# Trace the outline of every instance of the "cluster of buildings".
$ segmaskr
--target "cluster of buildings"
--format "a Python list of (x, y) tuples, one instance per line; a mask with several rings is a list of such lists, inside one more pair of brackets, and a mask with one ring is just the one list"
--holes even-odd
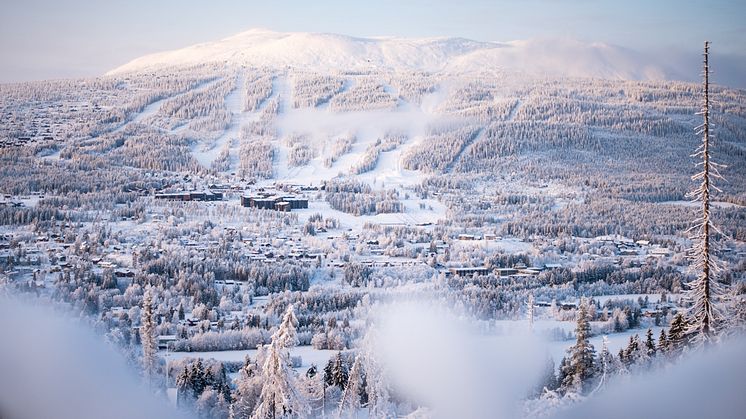
[(485, 276), (485, 275), (494, 274), (501, 277), (528, 276), (534, 276), (545, 270), (561, 268), (561, 264), (546, 264), (543, 266), (533, 266), (529, 267), (524, 264), (517, 264), (511, 268), (496, 268), (484, 266), (472, 267), (454, 267), (448, 268), (445, 272), (446, 277), (454, 277), (452, 276), (462, 277)]
[(646, 259), (655, 258), (664, 258), (672, 256), (674, 252), (670, 249), (661, 245), (653, 244), (647, 240), (639, 240), (635, 241), (631, 239), (617, 235), (596, 236), (595, 241), (611, 245), (615, 248), (614, 252), (618, 259), (612, 261), (612, 263), (621, 264), (621, 258), (629, 258), (636, 259), (629, 263), (640, 265), (645, 264)]

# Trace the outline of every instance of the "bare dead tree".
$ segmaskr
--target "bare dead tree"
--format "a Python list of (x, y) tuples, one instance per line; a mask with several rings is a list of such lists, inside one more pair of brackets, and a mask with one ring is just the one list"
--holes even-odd
[(713, 250), (712, 236), (720, 231), (713, 224), (711, 216), (711, 190), (719, 190), (713, 183), (713, 179), (723, 179), (718, 170), (719, 165), (710, 160), (711, 151), (710, 97), (709, 78), (710, 71), (709, 62), (709, 42), (705, 42), (704, 51), (703, 92), (703, 104), (700, 113), (703, 117), (703, 124), (697, 127), (697, 133), (702, 136), (702, 142), (692, 156), (702, 160), (695, 165), (701, 170), (691, 178), (699, 184), (696, 189), (690, 193), (690, 197), (700, 206), (700, 214), (689, 232), (694, 243), (689, 253), (697, 277), (690, 286), (688, 297), (692, 303), (690, 310), (690, 319), (688, 331), (693, 343), (708, 344), (715, 340), (723, 321), (723, 316), (716, 303), (723, 292), (722, 287), (716, 280), (719, 269), (714, 257)]

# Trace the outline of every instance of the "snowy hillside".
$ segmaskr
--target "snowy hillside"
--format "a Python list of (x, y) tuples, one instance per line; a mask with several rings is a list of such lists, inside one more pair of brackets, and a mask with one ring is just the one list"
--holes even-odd
[[(170, 417), (139, 392), (174, 401), (184, 415), (208, 419), (288, 417), (449, 418), (526, 418), (602, 417), (743, 418), (746, 406), (735, 406), (746, 376), (742, 343), (730, 344), (724, 330), (718, 363), (703, 357), (685, 332), (691, 311), (688, 290), (701, 285), (689, 257), (704, 241), (692, 242), (690, 229), (703, 202), (689, 202), (701, 139), (703, 84), (667, 80), (675, 76), (639, 53), (611, 46), (566, 40), (538, 40), (495, 43), (456, 39), (364, 39), (325, 34), (283, 33), (253, 30), (219, 41), (144, 57), (97, 78), (0, 84), (0, 324), (8, 344), (0, 345), (0, 412), (1, 417), (54, 417), (43, 396), (63, 401), (65, 418), (134, 417)], [(723, 233), (711, 242), (721, 271), (716, 289), (731, 284), (726, 298), (713, 299), (736, 334), (746, 323), (746, 91), (715, 85), (708, 89), (716, 141), (706, 147), (726, 181), (717, 180), (706, 215)], [(684, 408), (677, 398), (660, 405), (677, 407), (660, 415), (652, 406), (627, 415), (628, 409), (598, 408), (599, 414), (575, 413), (611, 395), (622, 400), (633, 390), (657, 407), (662, 392), (693, 401), (691, 383), (675, 376), (703, 376), (714, 395), (704, 407), (733, 404), (735, 415)], [(65, 313), (97, 335), (91, 340), (55, 319)], [(122, 376), (126, 364), (142, 374), (140, 392)], [(13, 292), (39, 305), (22, 310), (4, 296)], [(712, 375), (697, 370), (699, 364), (717, 367)], [(99, 396), (104, 388), (124, 401)], [(81, 394), (106, 406), (89, 405)]]
[(501, 70), (508, 70), (567, 76), (638, 80), (680, 79), (678, 75), (660, 63), (651, 63), (650, 58), (629, 50), (604, 44), (582, 42), (564, 39), (500, 42), (482, 42), (459, 38), (433, 38), (413, 39), (391, 38), (356, 38), (332, 34), (302, 33), (285, 33), (254, 29), (218, 41), (203, 43), (173, 51), (157, 53), (138, 58), (110, 72), (116, 74), (133, 71), (151, 70), (166, 66), (179, 66), (209, 63), (224, 63), (262, 67), (281, 68), (288, 67), (330, 71), (381, 70), (443, 72), (461, 74)]

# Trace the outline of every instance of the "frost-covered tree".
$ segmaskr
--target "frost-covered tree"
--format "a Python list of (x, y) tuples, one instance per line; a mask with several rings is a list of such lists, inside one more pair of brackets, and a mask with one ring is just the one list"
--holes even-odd
[(383, 366), (375, 355), (375, 349), (378, 347), (377, 342), (378, 337), (376, 329), (372, 328), (368, 332), (364, 338), (361, 349), (364, 355), (363, 362), (363, 370), (365, 373), (366, 382), (365, 391), (368, 397), (368, 418), (388, 418), (393, 416), (393, 407), (391, 398), (389, 382)]
[(230, 419), (245, 419), (250, 418), (254, 410), (259, 402), (259, 398), (262, 390), (262, 378), (258, 373), (258, 367), (254, 361), (253, 363), (247, 355), (244, 365), (239, 372), (239, 375), (235, 381), (236, 386), (236, 390), (233, 396), (234, 400), (230, 407)]
[(196, 400), (195, 405), (197, 412), (201, 418), (210, 419), (224, 419), (228, 417), (230, 404), (226, 399), (223, 393), (213, 388), (206, 388)]
[(259, 398), (260, 402), (252, 416), (255, 419), (262, 419), (284, 417), (306, 417), (310, 412), (309, 407), (296, 385), (296, 373), (291, 367), (288, 347), (294, 345), (297, 340), (295, 328), (297, 323), (291, 304), (285, 314), (281, 325), (272, 337), (272, 342), (264, 348), (264, 361), (262, 367), (262, 375), (263, 387)]
[(349, 377), (348, 365), (343, 357), (341, 352), (338, 352), (335, 357), (328, 362), (325, 368), (324, 373), (327, 385), (330, 386), (336, 386), (343, 390), (347, 385)]
[(671, 323), (668, 334), (667, 344), (667, 351), (673, 356), (677, 356), (688, 343), (688, 338), (686, 333), (688, 325), (687, 321), (681, 313), (677, 313)]
[(350, 370), (346, 386), (343, 392), (342, 397), (339, 403), (338, 418), (344, 418), (356, 416), (358, 410), (361, 406), (361, 395), (364, 391), (365, 383), (365, 377), (362, 368), (362, 356), (357, 354)]
[(628, 368), (632, 369), (632, 367), (641, 368), (647, 367), (650, 358), (649, 357), (644, 343), (640, 341), (640, 335), (636, 334), (631, 336), (627, 347), (624, 351), (624, 363)]
[(285, 313), (283, 316), (281, 324), (273, 337), (273, 344), (275, 339), (277, 339), (277, 343), (282, 347), (286, 348), (290, 348), (298, 345), (297, 329), (298, 325), (298, 321), (295, 312), (294, 307), (291, 303), (287, 308)]
[(599, 377), (597, 386), (593, 391), (594, 393), (603, 390), (607, 384), (614, 367), (614, 362), (613, 357), (608, 348), (608, 338), (605, 334), (603, 337), (602, 346), (597, 359), (596, 364), (598, 368), (598, 373)]
[(648, 356), (652, 358), (656, 355), (657, 350), (654, 337), (653, 338), (653, 333), (651, 328), (648, 328), (647, 333), (646, 331), (645, 349)]
[(715, 261), (712, 249), (712, 236), (718, 231), (712, 222), (710, 205), (712, 189), (718, 190), (713, 184), (713, 180), (722, 178), (718, 171), (718, 164), (711, 161), (710, 120), (709, 51), (709, 42), (705, 42), (704, 51), (704, 62), (703, 101), (701, 112), (703, 123), (698, 129), (698, 133), (702, 135), (702, 142), (693, 156), (702, 160), (697, 165), (701, 170), (691, 178), (699, 183), (698, 187), (689, 195), (701, 206), (700, 214), (691, 230), (693, 234), (694, 245), (690, 251), (693, 267), (697, 272), (697, 277), (690, 286), (688, 297), (692, 302), (689, 314), (691, 318), (687, 332), (692, 334), (691, 342), (706, 345), (713, 342), (720, 331), (724, 318), (717, 305), (718, 299), (722, 293), (721, 285), (717, 281), (718, 266)]
[(577, 322), (575, 331), (576, 337), (576, 343), (567, 350), (568, 366), (568, 371), (562, 383), (562, 388), (567, 392), (574, 392), (582, 394), (588, 383), (594, 374), (594, 362), (595, 350), (593, 346), (590, 342), (591, 330), (588, 314), (587, 302), (584, 298), (580, 304), (577, 314)]
[(151, 385), (157, 363), (156, 323), (155, 323), (153, 305), (154, 307), (152, 288), (148, 287), (143, 295), (140, 334), (142, 349), (142, 365), (146, 380)]

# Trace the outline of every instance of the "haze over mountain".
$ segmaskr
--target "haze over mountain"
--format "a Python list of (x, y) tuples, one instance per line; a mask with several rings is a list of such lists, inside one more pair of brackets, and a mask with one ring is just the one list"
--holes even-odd
[(113, 70), (107, 74), (154, 69), (166, 66), (179, 66), (218, 62), (261, 67), (294, 67), (322, 71), (342, 71), (375, 69), (397, 71), (422, 71), (460, 74), (501, 71), (505, 70), (562, 76), (634, 80), (691, 80), (688, 76), (672, 69), (663, 62), (657, 62), (647, 55), (626, 48), (600, 43), (586, 43), (571, 39), (538, 39), (504, 42), (483, 42), (460, 38), (359, 38), (327, 33), (278, 32), (261, 29), (254, 29), (217, 41), (203, 43), (177, 50), (146, 55)]

